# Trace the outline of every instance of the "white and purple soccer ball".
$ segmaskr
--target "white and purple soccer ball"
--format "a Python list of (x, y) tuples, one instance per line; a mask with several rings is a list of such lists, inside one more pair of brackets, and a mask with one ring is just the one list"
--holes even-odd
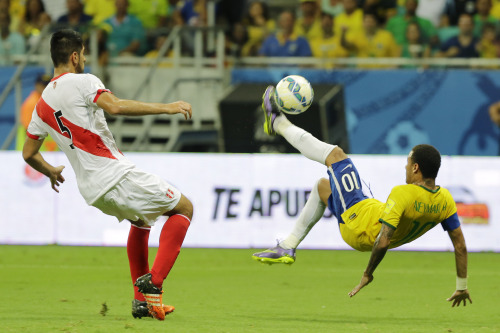
[(284, 78), (276, 85), (275, 94), (275, 100), (276, 104), (281, 111), (288, 114), (299, 114), (304, 112), (311, 106), (314, 96), (314, 92), (308, 80), (301, 76), (297, 75), (291, 75)]

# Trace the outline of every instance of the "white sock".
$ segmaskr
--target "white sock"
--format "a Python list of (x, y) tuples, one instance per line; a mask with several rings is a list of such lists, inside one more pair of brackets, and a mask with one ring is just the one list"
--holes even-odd
[(307, 201), (296, 222), (294, 228), (291, 233), (286, 239), (278, 244), (285, 249), (295, 249), (306, 236), (315, 224), (320, 220), (324, 213), (326, 206), (321, 200), (318, 190), (319, 180), (314, 186)]
[(274, 120), (273, 126), (277, 133), (281, 135), (294, 147), (302, 153), (306, 157), (321, 164), (325, 164), (326, 159), (332, 150), (338, 146), (334, 145), (328, 144), (319, 140), (306, 131), (294, 125), (287, 119), (285, 115), (281, 114)]

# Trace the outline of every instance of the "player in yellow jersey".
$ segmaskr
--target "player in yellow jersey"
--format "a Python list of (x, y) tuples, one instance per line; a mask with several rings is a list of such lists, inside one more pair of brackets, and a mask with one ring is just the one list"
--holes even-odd
[(293, 230), (289, 236), (273, 248), (253, 254), (253, 259), (266, 263), (293, 263), (295, 259), (295, 250), (328, 207), (337, 218), (342, 237), (346, 243), (356, 250), (372, 252), (368, 265), (360, 282), (348, 295), (352, 297), (373, 280), (373, 273), (389, 248), (394, 248), (413, 241), (438, 224), (442, 226), (448, 233), (455, 249), (457, 280), (456, 290), (448, 300), (453, 302), (453, 306), (463, 303), (464, 307), (468, 299), (472, 304), (467, 287), (467, 249), (458, 218), (456, 205), (449, 191), (435, 184), (435, 180), (441, 164), (441, 157), (437, 149), (429, 145), (418, 145), (414, 147), (407, 158), (406, 171), (406, 185), (394, 186), (385, 204), (373, 198), (370, 192), (364, 185), (353, 163), (340, 147), (322, 142), (307, 132), (291, 123), (277, 108), (274, 103), (274, 87), (269, 86), (264, 94), (262, 107), (265, 114), (264, 131), (270, 135), (280, 134), (306, 157), (325, 165), (328, 169), (329, 179), (323, 178), (316, 183), (304, 208), (301, 212)]

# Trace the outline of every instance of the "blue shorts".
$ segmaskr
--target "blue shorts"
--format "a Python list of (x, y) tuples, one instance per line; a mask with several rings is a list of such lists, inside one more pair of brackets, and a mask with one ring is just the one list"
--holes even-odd
[(356, 168), (349, 157), (346, 159), (333, 164), (328, 169), (329, 178), (332, 194), (328, 199), (328, 208), (337, 219), (339, 223), (344, 223), (341, 218), (342, 213), (357, 203), (368, 198), (374, 198), (368, 186), (362, 181)]

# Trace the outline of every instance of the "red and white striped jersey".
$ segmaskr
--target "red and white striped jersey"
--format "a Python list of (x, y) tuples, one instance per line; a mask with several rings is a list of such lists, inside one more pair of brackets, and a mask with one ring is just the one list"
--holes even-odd
[(37, 140), (44, 138), (49, 134), (55, 140), (59, 147), (67, 156), (75, 172), (80, 193), (89, 205), (95, 201), (113, 186), (131, 169), (135, 167), (118, 149), (106, 122), (103, 110), (98, 107), (96, 101), (103, 92), (111, 93), (96, 76), (89, 74), (80, 74), (66, 73), (54, 78), (45, 89), (33, 112), (32, 119), (28, 127), (27, 134), (30, 138)]

